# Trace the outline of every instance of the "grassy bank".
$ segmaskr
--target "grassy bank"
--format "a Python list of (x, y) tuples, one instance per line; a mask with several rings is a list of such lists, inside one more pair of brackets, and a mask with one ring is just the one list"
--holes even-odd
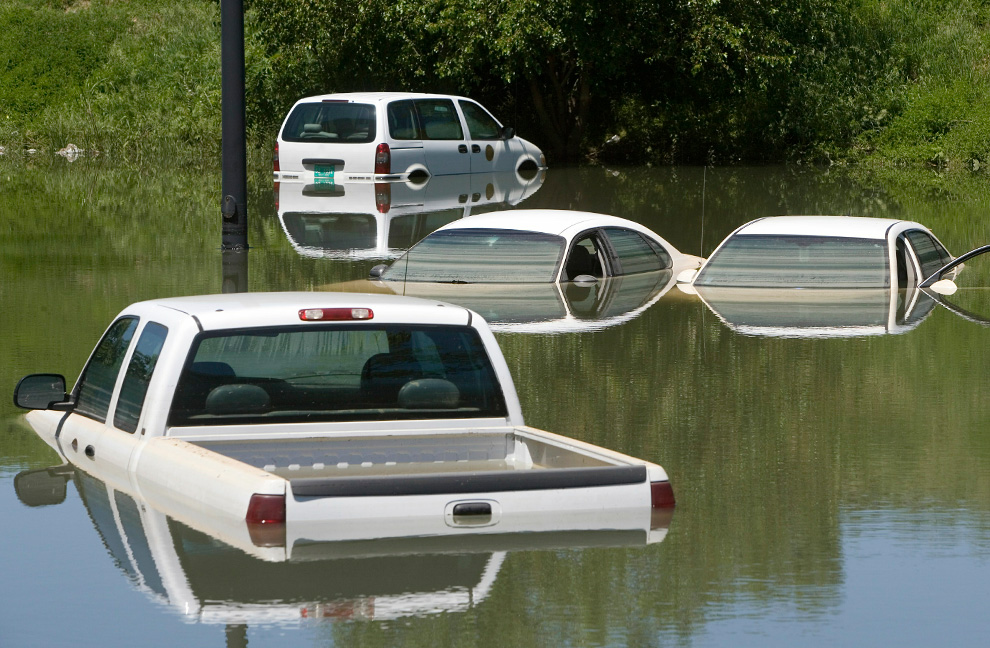
[(219, 13), (217, 4), (200, 0), (146, 0), (138, 1), (83, 0), (9, 0), (0, 7), (0, 53), (9, 60), (6, 70), (0, 68), (0, 142), (11, 154), (31, 148), (50, 153), (71, 143), (87, 151), (140, 164), (152, 162), (217, 165), (220, 148), (220, 68)]
[[(690, 9), (687, 14), (727, 35), (736, 19), (743, 44), (727, 51), (726, 67), (737, 54), (760, 55), (758, 43), (771, 43), (778, 55), (711, 76), (700, 66), (695, 76), (668, 78), (645, 65), (634, 72), (645, 83), (595, 86), (594, 115), (581, 141), (582, 158), (641, 163), (726, 163), (801, 161), (884, 167), (910, 167), (983, 171), (990, 161), (990, 57), (990, 5), (974, 0), (945, 5), (934, 0), (829, 0), (815, 6), (814, 34), (797, 37), (755, 7), (727, 0), (707, 13)], [(8, 156), (34, 149), (50, 154), (68, 144), (133, 164), (165, 163), (217, 168), (220, 157), (220, 31), (218, 2), (212, 0), (6, 0), (0, 12), (0, 92), (0, 144)], [(299, 11), (261, 0), (248, 0), (246, 23), (248, 129), (254, 163), (264, 165), (281, 115), (301, 93), (362, 88), (377, 79), (373, 61), (336, 77), (313, 61), (344, 61), (324, 42), (325, 56), (308, 52), (306, 39), (280, 22), (286, 11), (299, 18)], [(408, 80), (396, 75), (394, 57), (381, 55), (394, 74), (389, 89), (456, 89), (486, 98), (504, 96), (520, 125), (532, 111), (518, 80), (502, 87), (495, 76), (479, 81), (476, 68), (458, 80), (455, 67), (421, 65)], [(706, 46), (706, 60), (719, 61), (718, 46), (717, 39)], [(333, 14), (331, 2), (305, 15)], [(668, 63), (676, 64), (679, 45), (672, 43)], [(266, 39), (285, 31), (286, 46)], [(537, 129), (532, 139), (547, 151), (548, 146)], [(675, 9), (683, 11), (693, 3), (671, 0)], [(430, 0), (424, 11), (447, 5), (440, 0)], [(716, 77), (725, 88), (711, 86)]]

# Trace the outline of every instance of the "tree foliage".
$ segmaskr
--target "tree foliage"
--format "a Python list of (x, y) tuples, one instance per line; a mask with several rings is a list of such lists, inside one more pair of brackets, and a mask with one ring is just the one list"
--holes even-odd
[[(839, 90), (815, 80), (815, 73), (832, 51), (843, 48), (849, 13), (845, 0), (629, 0), (619, 3), (596, 0), (435, 0), (347, 3), (330, 0), (251, 0), (250, 6), (271, 85), (290, 90), (290, 99), (306, 93), (373, 89), (451, 91), (472, 94), (500, 112), (521, 115), (520, 131), (534, 133), (556, 160), (576, 159), (589, 152), (646, 158), (652, 149), (672, 159), (702, 159), (711, 156), (775, 156), (815, 127), (806, 107), (790, 104), (803, 85), (805, 100), (813, 89)], [(604, 148), (608, 139), (626, 144)]]

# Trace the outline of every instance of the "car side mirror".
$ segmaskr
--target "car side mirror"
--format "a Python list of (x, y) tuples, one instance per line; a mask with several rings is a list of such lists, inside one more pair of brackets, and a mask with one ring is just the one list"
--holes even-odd
[(954, 294), (957, 290), (957, 286), (951, 279), (942, 279), (932, 284), (929, 289), (934, 292), (941, 295), (948, 296)]
[(57, 405), (68, 405), (69, 401), (66, 392), (66, 384), (64, 376), (57, 374), (33, 374), (20, 379), (14, 391), (14, 403), (17, 407), (34, 410), (57, 409), (66, 409), (63, 407), (53, 407)]
[(515, 135), (515, 131), (513, 127), (508, 126), (504, 126), (501, 130), (501, 139), (505, 140), (512, 139)]
[(378, 264), (371, 268), (369, 272), (369, 278), (375, 279), (380, 278), (382, 274), (389, 266), (386, 264)]

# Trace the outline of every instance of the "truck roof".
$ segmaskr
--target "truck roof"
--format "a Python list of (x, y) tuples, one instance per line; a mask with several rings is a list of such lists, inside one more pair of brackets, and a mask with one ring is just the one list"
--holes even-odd
[(134, 305), (127, 310), (141, 310), (160, 308), (181, 312), (196, 318), (203, 330), (264, 326), (298, 325), (302, 322), (300, 311), (309, 309), (350, 308), (372, 310), (371, 320), (378, 323), (396, 323), (466, 325), (478, 316), (462, 307), (437, 301), (396, 295), (318, 292), (284, 292), (256, 293), (238, 293), (165, 298), (146, 301)]

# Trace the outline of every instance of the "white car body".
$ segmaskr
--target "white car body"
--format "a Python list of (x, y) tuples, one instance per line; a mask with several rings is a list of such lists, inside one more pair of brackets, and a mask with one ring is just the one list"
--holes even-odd
[(275, 182), (331, 183), (362, 181), (382, 182), (407, 180), (411, 177), (470, 173), (511, 172), (529, 168), (546, 168), (545, 158), (539, 148), (508, 130), (479, 104), (468, 98), (453, 95), (383, 92), (379, 93), (338, 93), (301, 98), (290, 110), (280, 129), (276, 146), (274, 176)]
[(745, 335), (784, 337), (850, 337), (904, 333), (916, 327), (933, 310), (936, 301), (920, 288), (921, 283), (953, 259), (930, 230), (916, 222), (894, 219), (842, 216), (779, 216), (760, 219), (744, 224), (723, 240), (699, 271), (681, 274), (682, 290), (695, 293), (729, 327)]
[[(723, 240), (697, 272), (681, 274), (678, 279), (696, 289), (706, 286), (761, 288), (816, 288), (861, 287), (903, 289), (917, 285), (950, 261), (952, 257), (929, 229), (916, 222), (895, 219), (843, 216), (779, 216), (758, 219), (742, 225)], [(850, 249), (861, 242), (875, 251), (875, 258), (869, 259), (875, 272), (870, 276), (852, 274), (843, 278), (844, 268), (815, 264), (829, 260), (827, 256), (789, 259), (793, 267), (802, 266), (800, 270), (815, 274), (808, 285), (791, 284), (793, 277), (774, 267), (783, 261), (783, 250), (774, 247), (779, 242), (810, 248), (817, 243), (826, 243), (839, 252)], [(744, 243), (750, 246), (752, 261), (749, 268), (760, 274), (749, 275), (731, 270), (720, 271), (724, 252)], [(721, 272), (717, 279), (711, 277)]]
[[(675, 247), (650, 229), (636, 222), (609, 215), (569, 210), (521, 209), (484, 214), (452, 222), (438, 229), (414, 246), (381, 274), (381, 280), (393, 284), (416, 281), (447, 283), (514, 283), (569, 282), (580, 277), (582, 281), (592, 281), (649, 271), (672, 271), (675, 276), (684, 270), (698, 268), (704, 259), (679, 252)], [(504, 277), (498, 275), (502, 258), (494, 243), (465, 251), (465, 261), (473, 265), (443, 271), (444, 278), (436, 279), (417, 278), (405, 265), (409, 259), (418, 260), (432, 241), (446, 237), (455, 232), (464, 242), (480, 241), (503, 234), (507, 237), (533, 235), (559, 241), (560, 250), (555, 263), (549, 263), (538, 279), (517, 274), (512, 267), (504, 267)], [(617, 243), (615, 236), (624, 237), (622, 242), (635, 247), (632, 254), (624, 257), (624, 251), (631, 248)], [(647, 260), (651, 250), (657, 258)], [(459, 273), (471, 271), (472, 278)], [(590, 257), (580, 249), (587, 250)]]

